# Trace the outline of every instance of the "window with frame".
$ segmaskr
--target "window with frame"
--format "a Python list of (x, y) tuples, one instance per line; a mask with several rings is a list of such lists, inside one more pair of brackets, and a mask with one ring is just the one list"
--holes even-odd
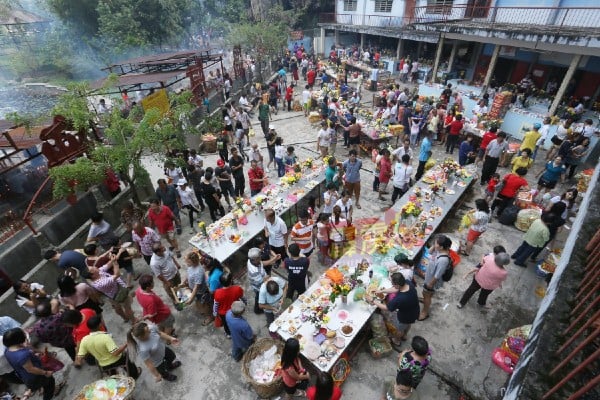
[(344, 0), (343, 3), (343, 9), (345, 12), (348, 11), (357, 11), (357, 1), (359, 0)]
[(381, 13), (390, 13), (392, 10), (393, 0), (375, 0), (374, 11), (374, 12)]
[(450, 13), (453, 4), (453, 0), (427, 0), (427, 7), (426, 12), (432, 14), (430, 13), (437, 14), (443, 14)]

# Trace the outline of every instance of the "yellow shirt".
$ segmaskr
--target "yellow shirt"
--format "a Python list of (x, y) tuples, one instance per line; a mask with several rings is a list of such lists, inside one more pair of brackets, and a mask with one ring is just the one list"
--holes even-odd
[(96, 359), (99, 365), (102, 367), (110, 365), (116, 362), (121, 358), (121, 354), (113, 354), (118, 348), (111, 335), (105, 332), (92, 332), (83, 338), (79, 347), (78, 356), (84, 356), (91, 353)]
[(537, 131), (532, 130), (526, 133), (525, 133), (520, 150), (523, 150), (527, 148), (531, 150), (533, 152), (534, 149), (538, 140), (541, 136), (541, 134)]
[(518, 157), (514, 157), (511, 163), (512, 165), (512, 172), (515, 173), (518, 168), (523, 167), (529, 169), (533, 163), (533, 159), (532, 158), (528, 158), (526, 159), (521, 156), (516, 156)]

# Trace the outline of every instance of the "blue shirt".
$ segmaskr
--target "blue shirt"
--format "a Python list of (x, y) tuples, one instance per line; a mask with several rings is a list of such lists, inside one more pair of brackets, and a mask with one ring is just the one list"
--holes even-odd
[(7, 316), (3, 316), (1, 317), (0, 318), (0, 336), (3, 336), (5, 332), (6, 332), (11, 329), (20, 327), (21, 326), (19, 322), (18, 322), (12, 318)]
[(420, 147), (419, 160), (419, 161), (426, 162), (429, 158), (429, 154), (427, 154), (431, 151), (432, 145), (431, 141), (426, 137), (425, 137), (422, 142)]
[(7, 348), (5, 351), (5, 357), (9, 363), (13, 368), (17, 374), (23, 381), (24, 383), (29, 384), (36, 380), (38, 376), (27, 372), (23, 366), (28, 360), (31, 360), (32, 365), (38, 368), (42, 369), (41, 360), (29, 349), (20, 349), (15, 351), (11, 351)]
[(223, 270), (216, 268), (209, 274), (208, 283), (208, 284), (210, 292), (214, 292), (217, 289), (221, 288), (220, 278), (223, 273)]
[(252, 343), (253, 335), (254, 335), (252, 329), (248, 323), (244, 318), (234, 316), (230, 309), (226, 314), (226, 321), (231, 333), (231, 337), (233, 350), (247, 350)]
[(354, 163), (351, 163), (350, 160), (346, 160), (343, 164), (343, 166), (345, 173), (345, 179), (347, 183), (353, 183), (360, 182), (360, 170), (362, 166), (362, 161), (357, 158)]
[(557, 182), (562, 174), (566, 171), (566, 167), (562, 164), (558, 166), (554, 165), (553, 161), (549, 161), (546, 165), (546, 169), (542, 176), (542, 179), (548, 182)]
[(460, 144), (459, 151), (459, 164), (462, 166), (466, 164), (467, 160), (468, 154), (473, 151), (473, 147), (470, 141), (465, 140)]

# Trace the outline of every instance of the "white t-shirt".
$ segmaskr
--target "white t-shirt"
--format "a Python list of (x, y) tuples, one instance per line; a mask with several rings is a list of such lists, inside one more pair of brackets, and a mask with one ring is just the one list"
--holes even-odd
[(198, 201), (196, 200), (194, 191), (189, 187), (185, 187), (187, 188), (183, 190), (181, 186), (177, 186), (177, 190), (181, 200), (181, 202), (183, 206), (189, 205), (193, 205)]
[(325, 147), (329, 146), (330, 142), (330, 133), (325, 129), (320, 129), (318, 133), (318, 136), (319, 146)]
[(401, 159), (404, 154), (408, 154), (411, 159), (413, 158), (413, 151), (409, 146), (409, 149), (407, 151), (404, 146), (402, 146), (396, 149), (391, 153), (393, 157), (394, 157), (399, 161), (401, 161)]
[(305, 89), (302, 93), (302, 104), (304, 104), (308, 103), (309, 99), (310, 99), (311, 95), (310, 91)]
[(549, 124), (545, 124), (540, 128), (539, 132), (541, 135), (536, 144), (538, 146), (542, 145), (548, 137), (550, 125)]
[(408, 184), (412, 175), (413, 168), (409, 164), (407, 167), (404, 163), (398, 162), (394, 165), (393, 186), (397, 188), (403, 188), (407, 184)]
[(342, 197), (336, 201), (335, 206), (339, 206), (341, 210), (341, 215), (345, 218), (343, 219), (348, 219), (350, 216), (350, 211), (353, 205), (353, 203), (352, 199), (348, 199), (348, 200), (344, 205)]
[(203, 159), (200, 155), (196, 154), (195, 156), (189, 156), (188, 160), (188, 164), (191, 165), (198, 167), (203, 165)]
[[(322, 212), (325, 213), (332, 214), (333, 212), (333, 208), (336, 204), (339, 198), (339, 194), (335, 191), (332, 193), (328, 190), (323, 194), (324, 200), (324, 201)], [(325, 202), (325, 201), (330, 200), (331, 200), (328, 206)]]
[(275, 149), (275, 157), (278, 158), (283, 159), (286, 153), (286, 150), (284, 146), (277, 146), (276, 144)]
[(273, 225), (266, 220), (265, 221), (265, 227), (269, 234), (269, 245), (273, 247), (283, 247), (285, 244), (284, 235), (288, 233), (287, 227), (285, 223), (281, 218), (276, 216)]
[[(34, 314), (35, 310), (35, 308), (34, 307), (30, 307), (25, 305), (30, 299), (22, 296), (17, 296), (16, 299), (17, 304), (25, 310), (30, 314)], [(32, 292), (36, 290), (43, 290), (44, 286), (38, 283), (30, 283), (30, 288)]]

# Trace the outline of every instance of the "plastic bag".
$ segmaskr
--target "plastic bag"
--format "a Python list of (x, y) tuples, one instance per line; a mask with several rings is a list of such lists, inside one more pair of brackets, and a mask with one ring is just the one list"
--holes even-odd
[(253, 128), (250, 128), (248, 134), (249, 137), (253, 137), (255, 136), (255, 132)]
[(363, 300), (366, 293), (365, 287), (359, 286), (354, 290), (354, 295), (353, 300), (356, 301), (354, 302)]

